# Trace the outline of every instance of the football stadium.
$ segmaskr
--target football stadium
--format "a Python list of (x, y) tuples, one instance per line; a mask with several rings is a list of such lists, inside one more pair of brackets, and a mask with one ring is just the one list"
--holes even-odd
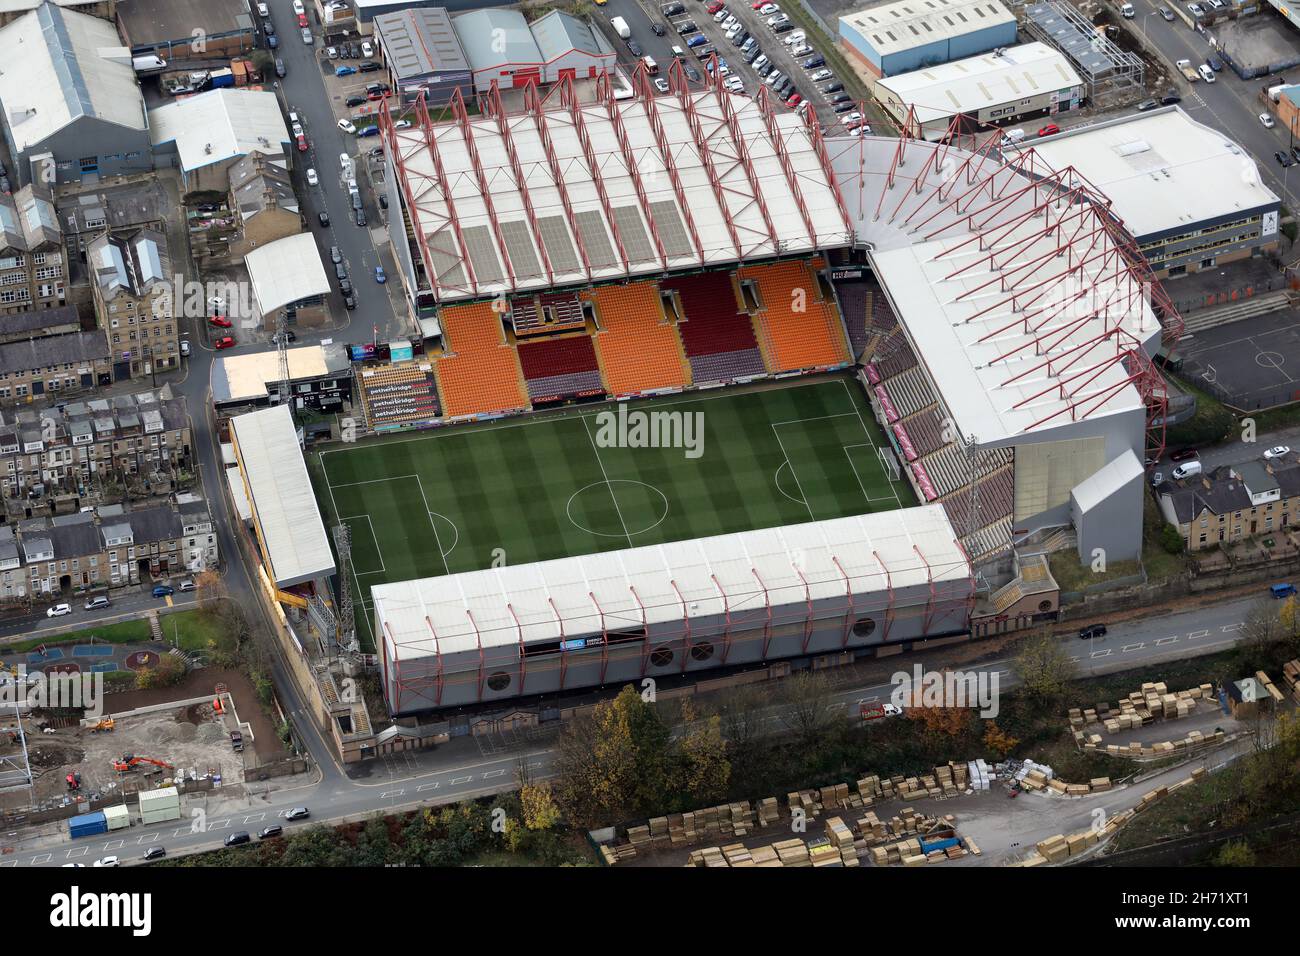
[(911, 120), (900, 137), (823, 137), (820, 128), (767, 99), (690, 86), (674, 66), (669, 95), (656, 95), (643, 73), (625, 98), (603, 77), (582, 93), (567, 79), (509, 109), (494, 89), (472, 114), (454, 97), (449, 122), (380, 123), (388, 157), (389, 229), (415, 328), (411, 345), (356, 364), (358, 439), (312, 450), (308, 464), (324, 525), (350, 531), (350, 552), (335, 583), (355, 603), (356, 641), (376, 659), (390, 713), (412, 719), (447, 708), (522, 709), (641, 678), (713, 676), (779, 662), (794, 669), (847, 662), (891, 648), (1012, 631), (1055, 616), (1057, 595), (1042, 553), (1067, 547), (1082, 560), (1132, 558), (1140, 552), (1145, 461), (1163, 448), (1164, 384), (1150, 357), (1176, 341), (1182, 325), (1107, 199), (1071, 169), (1053, 169), (1028, 149), (1003, 157), (994, 137), (925, 143)]

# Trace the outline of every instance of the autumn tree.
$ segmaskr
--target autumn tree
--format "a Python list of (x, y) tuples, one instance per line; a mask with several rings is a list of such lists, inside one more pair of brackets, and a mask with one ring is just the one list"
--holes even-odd
[(990, 720), (987, 725), (983, 739), (986, 747), (998, 757), (1004, 757), (1008, 754), (1021, 742), (1000, 729), (995, 721)]
[(727, 751), (733, 765), (746, 765), (755, 758), (764, 728), (767, 707), (770, 702), (768, 692), (755, 684), (745, 684), (730, 689), (721, 695), (718, 705), (722, 734), (727, 746)]
[(958, 737), (969, 728), (972, 712), (969, 708), (952, 706), (913, 706), (905, 709), (904, 713), (910, 719), (920, 724), (928, 734), (940, 737)]
[(548, 783), (539, 785), (527, 785), (520, 789), (520, 799), (524, 824), (530, 830), (547, 830), (557, 825), (560, 819), (560, 813)]
[(808, 745), (816, 744), (826, 733), (838, 716), (830, 708), (831, 686), (824, 674), (807, 671), (803, 671), (782, 680), (777, 695), (778, 717), (786, 727), (797, 735), (801, 743)]
[(1075, 666), (1071, 661), (1064, 643), (1049, 631), (1044, 629), (1030, 636), (1022, 643), (1013, 665), (1029, 696), (1037, 702), (1043, 704), (1056, 701), (1065, 693), (1068, 683), (1075, 675)]
[(1246, 841), (1230, 841), (1222, 846), (1215, 857), (1215, 865), (1221, 867), (1252, 867), (1256, 865), (1256, 857), (1254, 851)]
[(686, 729), (679, 744), (682, 783), (687, 794), (698, 804), (705, 804), (725, 798), (732, 768), (726, 756), (726, 744), (721, 731), (722, 722), (719, 715), (699, 716), (689, 701), (684, 701), (683, 720)]

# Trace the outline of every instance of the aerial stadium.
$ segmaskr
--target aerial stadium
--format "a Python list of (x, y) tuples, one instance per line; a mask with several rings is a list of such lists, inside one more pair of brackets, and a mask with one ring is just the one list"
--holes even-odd
[[(1071, 546), (1082, 560), (1134, 558), (1140, 551), (1145, 462), (1163, 448), (1165, 386), (1150, 357), (1176, 340), (1182, 324), (1104, 196), (1071, 169), (1053, 170), (1028, 148), (1002, 157), (995, 137), (925, 142), (910, 119), (900, 137), (823, 137), (816, 121), (719, 87), (692, 88), (677, 65), (664, 96), (639, 72), (626, 98), (603, 76), (583, 90), (567, 79), (509, 109), (495, 88), (471, 111), (455, 96), (449, 122), (434, 122), (423, 108), (407, 129), (382, 116), (391, 235), (417, 336), (413, 353), (359, 364), (355, 372), (363, 438), (312, 453), (311, 473), (325, 524), (346, 526), (352, 546), (338, 581), (356, 602), (356, 639), (376, 656), (390, 713), (409, 718), (449, 708), (515, 707), (648, 677), (681, 680), (785, 661), (794, 668), (850, 661), (888, 648), (1009, 631), (1055, 616), (1056, 599), (1033, 552)], [(700, 448), (601, 431), (639, 414), (663, 416), (664, 430), (699, 421)]]

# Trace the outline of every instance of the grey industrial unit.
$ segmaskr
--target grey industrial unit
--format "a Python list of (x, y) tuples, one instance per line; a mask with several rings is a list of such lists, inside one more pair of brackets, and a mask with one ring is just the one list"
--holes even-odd
[(430, 104), (447, 103), (456, 88), (467, 98), (473, 95), (473, 76), (446, 9), (439, 7), (421, 7), (379, 15), (374, 18), (374, 31), (378, 40), (382, 61), (404, 100), (412, 100), (422, 91)]
[(870, 7), (840, 17), (838, 29), (841, 46), (850, 57), (860, 63), (875, 77), (891, 76), (979, 54), (1016, 43), (1017, 29), (1015, 16), (998, 0), (899, 0)]

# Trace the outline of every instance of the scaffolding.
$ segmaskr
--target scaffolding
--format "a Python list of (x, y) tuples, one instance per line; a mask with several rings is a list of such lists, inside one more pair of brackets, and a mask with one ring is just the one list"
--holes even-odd
[(1145, 66), (1136, 54), (1122, 50), (1107, 36), (1104, 28), (1098, 28), (1066, 0), (1044, 0), (1026, 6), (1024, 28), (1031, 37), (1059, 49), (1072, 63), (1087, 86), (1087, 98), (1091, 103), (1099, 94), (1140, 91), (1145, 85)]

